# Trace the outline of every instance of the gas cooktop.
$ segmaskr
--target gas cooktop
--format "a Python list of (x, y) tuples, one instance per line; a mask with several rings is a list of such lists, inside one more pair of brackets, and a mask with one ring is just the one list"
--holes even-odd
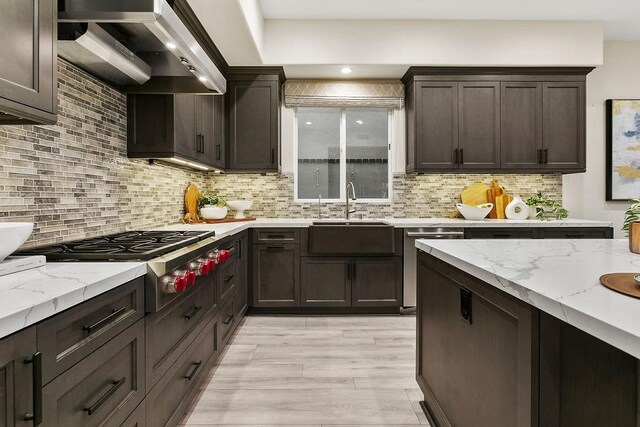
[(108, 260), (148, 260), (189, 245), (208, 237), (214, 236), (216, 232), (210, 231), (130, 231), (115, 234), (34, 248), (19, 252), (20, 255), (45, 255), (48, 260), (91, 260), (95, 261)]

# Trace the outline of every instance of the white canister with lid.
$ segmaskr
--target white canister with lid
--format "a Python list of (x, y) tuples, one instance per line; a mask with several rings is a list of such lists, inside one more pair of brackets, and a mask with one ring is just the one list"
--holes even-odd
[(523, 220), (528, 218), (529, 214), (529, 208), (523, 200), (519, 197), (515, 197), (506, 207), (505, 212), (507, 219), (519, 220)]

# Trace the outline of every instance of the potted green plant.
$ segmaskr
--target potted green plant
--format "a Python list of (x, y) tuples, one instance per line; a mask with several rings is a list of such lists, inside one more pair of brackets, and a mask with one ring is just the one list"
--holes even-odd
[(640, 199), (632, 199), (628, 201), (629, 205), (625, 212), (625, 216), (622, 229), (629, 235), (630, 223), (640, 220)]
[(200, 209), (200, 216), (204, 219), (222, 219), (226, 217), (228, 212), (228, 209), (226, 205), (226, 201), (220, 197), (216, 195), (209, 195), (205, 193), (201, 195), (198, 200), (198, 205)]
[(544, 197), (542, 193), (538, 191), (538, 193), (528, 198), (525, 202), (529, 207), (529, 218), (531, 219), (535, 218), (539, 220), (549, 220), (553, 217), (558, 220), (564, 219), (568, 217), (569, 211), (561, 206), (559, 203), (552, 199)]

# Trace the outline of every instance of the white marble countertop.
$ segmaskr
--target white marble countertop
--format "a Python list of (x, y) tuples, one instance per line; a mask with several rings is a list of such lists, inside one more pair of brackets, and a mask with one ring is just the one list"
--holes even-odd
[(129, 281), (146, 274), (147, 267), (145, 262), (49, 262), (44, 266), (0, 277), (0, 338), (4, 337), (117, 287)]
[[(498, 227), (612, 227), (612, 222), (574, 219), (544, 221), (536, 220), (496, 220), (488, 219), (480, 221), (475, 221), (460, 219), (438, 218), (394, 218), (372, 219), (353, 219), (349, 222), (363, 222), (378, 221), (400, 228), (439, 227), (483, 227), (487, 228)], [(264, 228), (307, 227), (317, 220), (310, 218), (282, 219), (274, 218), (260, 218), (253, 221), (217, 224), (178, 224), (161, 227), (157, 230), (214, 230), (219, 238), (251, 228)], [(342, 219), (322, 219), (323, 222), (339, 221)]]
[(484, 281), (489, 284), (640, 359), (640, 300), (620, 294), (601, 285), (598, 278), (603, 274), (621, 272), (640, 272), (640, 255), (629, 252), (627, 240), (417, 240), (416, 247)]

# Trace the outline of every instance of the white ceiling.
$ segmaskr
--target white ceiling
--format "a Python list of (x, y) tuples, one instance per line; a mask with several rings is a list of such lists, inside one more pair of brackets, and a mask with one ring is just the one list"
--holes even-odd
[(604, 21), (605, 40), (640, 40), (640, 26), (637, 21), (640, 14), (640, 0), (538, 0), (534, 1), (490, 0), (339, 0), (258, 0), (265, 19), (412, 19), (445, 20), (581, 20)]

